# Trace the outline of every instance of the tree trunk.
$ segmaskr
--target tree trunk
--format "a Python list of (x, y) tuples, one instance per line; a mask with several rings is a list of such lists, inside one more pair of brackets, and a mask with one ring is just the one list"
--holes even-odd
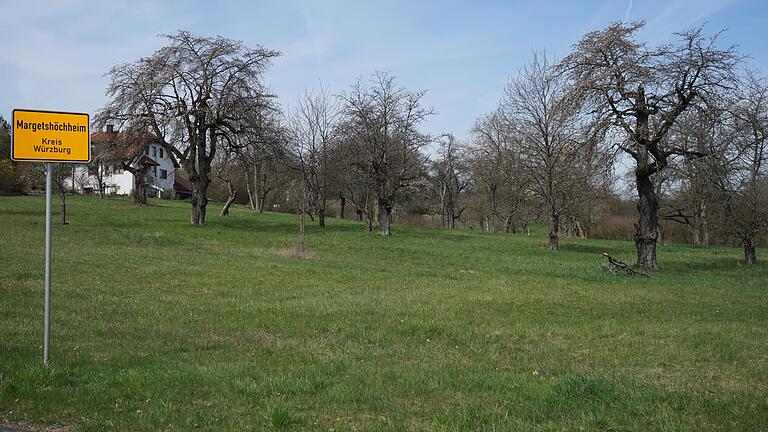
[(454, 214), (453, 209), (449, 209), (449, 210), (445, 215), (445, 228), (450, 229), (455, 229), (455, 218)]
[(318, 223), (319, 227), (326, 227), (325, 220), (325, 214), (327, 203), (326, 195), (322, 194), (322, 195), (317, 196), (316, 201), (315, 199), (316, 204), (315, 208), (317, 212), (318, 219)]
[(254, 198), (254, 194), (251, 187), (251, 181), (249, 173), (249, 170), (245, 169), (245, 177), (246, 189), (249, 201), (248, 205), (249, 205), (250, 210), (256, 210), (256, 202)]
[(103, 174), (100, 174), (100, 176), (97, 180), (99, 189), (100, 199), (104, 199), (105, 197), (105, 185), (103, 177), (102, 178)]
[(553, 211), (550, 217), (549, 227), (549, 231), (548, 250), (559, 250), (559, 240), (558, 236), (559, 228), (559, 214)]
[(693, 241), (695, 245), (705, 246), (709, 246), (709, 234), (706, 203), (702, 202), (696, 204), (696, 210), (694, 216)]
[(487, 215), (485, 215), (485, 229), (487, 233), (495, 232), (495, 228), (492, 228), (493, 223), (492, 225), (491, 218)]
[(306, 213), (302, 199), (302, 203), (299, 209), (299, 234), (298, 249), (299, 253), (303, 255), (305, 251), (305, 215)]
[(237, 193), (229, 180), (227, 183), (229, 193), (229, 197), (220, 212), (220, 216), (227, 216), (229, 213), (229, 209), (232, 204), (237, 197)]
[(210, 182), (205, 174), (193, 176), (190, 179), (193, 186), (193, 190), (191, 202), (192, 206), (191, 224), (196, 225), (203, 225), (205, 221), (207, 205), (207, 190)]
[(256, 194), (257, 198), (257, 211), (262, 214), (265, 210), (265, 208), (266, 198), (270, 190), (271, 189), (265, 189)]
[(130, 170), (134, 177), (133, 205), (147, 205), (146, 171), (146, 168), (140, 168), (136, 170)]
[(588, 237), (586, 229), (585, 230), (583, 226), (579, 220), (575, 220), (575, 226), (577, 233), (578, 238), (582, 238), (585, 239)]
[(63, 194), (60, 194), (61, 203), (60, 208), (60, 215), (59, 224), (64, 225), (68, 224), (67, 223), (66, 218), (66, 194), (62, 193)]
[(652, 269), (657, 269), (656, 250), (658, 235), (659, 220), (658, 215), (658, 199), (650, 175), (636, 175), (636, 184), (639, 198), (637, 206), (639, 217), (639, 221), (635, 224), (636, 232), (634, 239), (636, 244), (637, 256), (637, 265), (643, 268)]
[(756, 254), (756, 246), (754, 240), (751, 238), (744, 238), (742, 239), (744, 250), (744, 260), (745, 264), (749, 265), (753, 265), (757, 263)]
[(340, 218), (343, 219), (345, 218), (346, 198), (344, 197), (345, 196), (341, 194), (339, 195), (340, 201)]
[(372, 232), (373, 230), (373, 222), (372, 217), (370, 213), (366, 213), (365, 215), (366, 219), (366, 228), (368, 232)]
[(505, 229), (505, 233), (508, 234), (509, 234), (515, 231), (514, 230), (512, 226), (512, 217), (513, 216), (509, 215), (505, 218), (505, 225), (504, 223)]
[(390, 226), (390, 220), (391, 208), (385, 205), (381, 204), (379, 206), (379, 222), (382, 235), (387, 236), (391, 235)]

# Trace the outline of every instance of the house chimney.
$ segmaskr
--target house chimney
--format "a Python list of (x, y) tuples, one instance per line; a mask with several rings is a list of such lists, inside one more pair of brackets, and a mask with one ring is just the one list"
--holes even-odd
[(114, 125), (111, 124), (107, 124), (106, 127), (106, 132), (111, 133), (115, 132), (114, 131)]

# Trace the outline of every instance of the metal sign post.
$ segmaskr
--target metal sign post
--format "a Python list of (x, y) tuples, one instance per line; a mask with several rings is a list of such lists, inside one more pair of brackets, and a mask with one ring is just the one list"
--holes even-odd
[(52, 162), (61, 163), (89, 163), (91, 158), (89, 114), (79, 113), (14, 109), (12, 120), (11, 158), (16, 161), (39, 162), (46, 162), (45, 244), (44, 303), (44, 328), (43, 363), (48, 366), (50, 358), (51, 294), (51, 255), (52, 183), (53, 169)]
[(51, 230), (52, 208), (52, 163), (48, 162), (46, 165), (46, 187), (45, 226), (45, 264), (44, 287), (45, 294), (44, 307), (44, 334), (43, 357), (43, 362), (47, 367), (50, 357), (50, 328), (51, 306)]

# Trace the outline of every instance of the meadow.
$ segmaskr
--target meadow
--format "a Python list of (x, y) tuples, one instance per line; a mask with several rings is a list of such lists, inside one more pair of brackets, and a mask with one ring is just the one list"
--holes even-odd
[[(365, 232), (362, 223), (330, 218), (324, 230), (308, 221), (307, 245), (314, 255), (308, 259), (288, 256), (283, 252), (296, 244), (296, 215), (257, 213), (238, 207), (223, 219), (212, 202), (206, 226), (189, 226), (189, 203), (155, 200), (148, 207), (136, 207), (123, 198), (69, 197), (69, 225), (53, 227), (52, 363), (42, 366), (44, 201), (42, 197), (0, 197), (0, 424), (63, 428), (74, 431), (270, 430), (557, 431), (751, 431), (768, 430), (768, 265), (741, 266), (739, 248), (663, 244), (659, 250), (660, 269), (650, 279), (609, 273), (600, 268), (603, 252), (633, 262), (634, 245), (630, 242), (565, 239), (559, 252), (547, 251), (545, 232), (536, 230), (529, 235), (492, 235), (469, 230), (450, 231), (395, 225), (391, 238)], [(768, 258), (766, 249), (759, 249), (757, 258)]]

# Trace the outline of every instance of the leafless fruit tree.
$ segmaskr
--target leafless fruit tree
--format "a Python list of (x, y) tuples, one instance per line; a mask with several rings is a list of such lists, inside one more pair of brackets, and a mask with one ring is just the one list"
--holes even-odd
[(708, 38), (699, 28), (677, 34), (677, 43), (652, 48), (636, 40), (636, 33), (644, 26), (643, 22), (630, 24), (616, 23), (603, 30), (588, 33), (573, 47), (573, 51), (558, 65), (604, 113), (610, 117), (614, 125), (626, 134), (626, 140), (618, 146), (634, 159), (639, 219), (636, 225), (635, 239), (638, 265), (647, 268), (657, 268), (656, 247), (658, 236), (659, 202), (654, 189), (653, 176), (668, 166), (670, 157), (677, 155), (695, 157), (703, 155), (694, 149), (681, 147), (664, 139), (681, 114), (695, 104), (702, 104), (734, 80), (734, 68), (741, 59), (733, 46), (722, 49), (717, 46), (717, 34)]
[(410, 91), (396, 85), (394, 76), (383, 72), (376, 72), (366, 86), (362, 81), (358, 81), (349, 92), (341, 96), (343, 121), (341, 131), (348, 140), (355, 144), (349, 147), (354, 152), (349, 155), (350, 161), (365, 177), (375, 196), (381, 233), (386, 236), (391, 234), (390, 225), (393, 208), (413, 182), (424, 177), (426, 158), (421, 151), (431, 138), (419, 130), (419, 125), (434, 112), (421, 106), (425, 91)]
[(208, 187), (210, 183), (211, 165), (218, 150), (232, 144), (234, 135), (244, 133), (249, 123), (243, 120), (255, 111), (263, 109), (268, 96), (262, 82), (262, 75), (279, 52), (262, 48), (250, 49), (240, 42), (220, 37), (198, 37), (184, 30), (166, 37), (169, 43), (148, 57), (113, 67), (108, 74), (111, 81), (106, 93), (112, 100), (96, 115), (97, 125), (112, 121), (123, 130), (132, 129), (151, 133), (165, 144), (182, 165), (193, 186), (191, 223), (201, 225), (205, 221)]

